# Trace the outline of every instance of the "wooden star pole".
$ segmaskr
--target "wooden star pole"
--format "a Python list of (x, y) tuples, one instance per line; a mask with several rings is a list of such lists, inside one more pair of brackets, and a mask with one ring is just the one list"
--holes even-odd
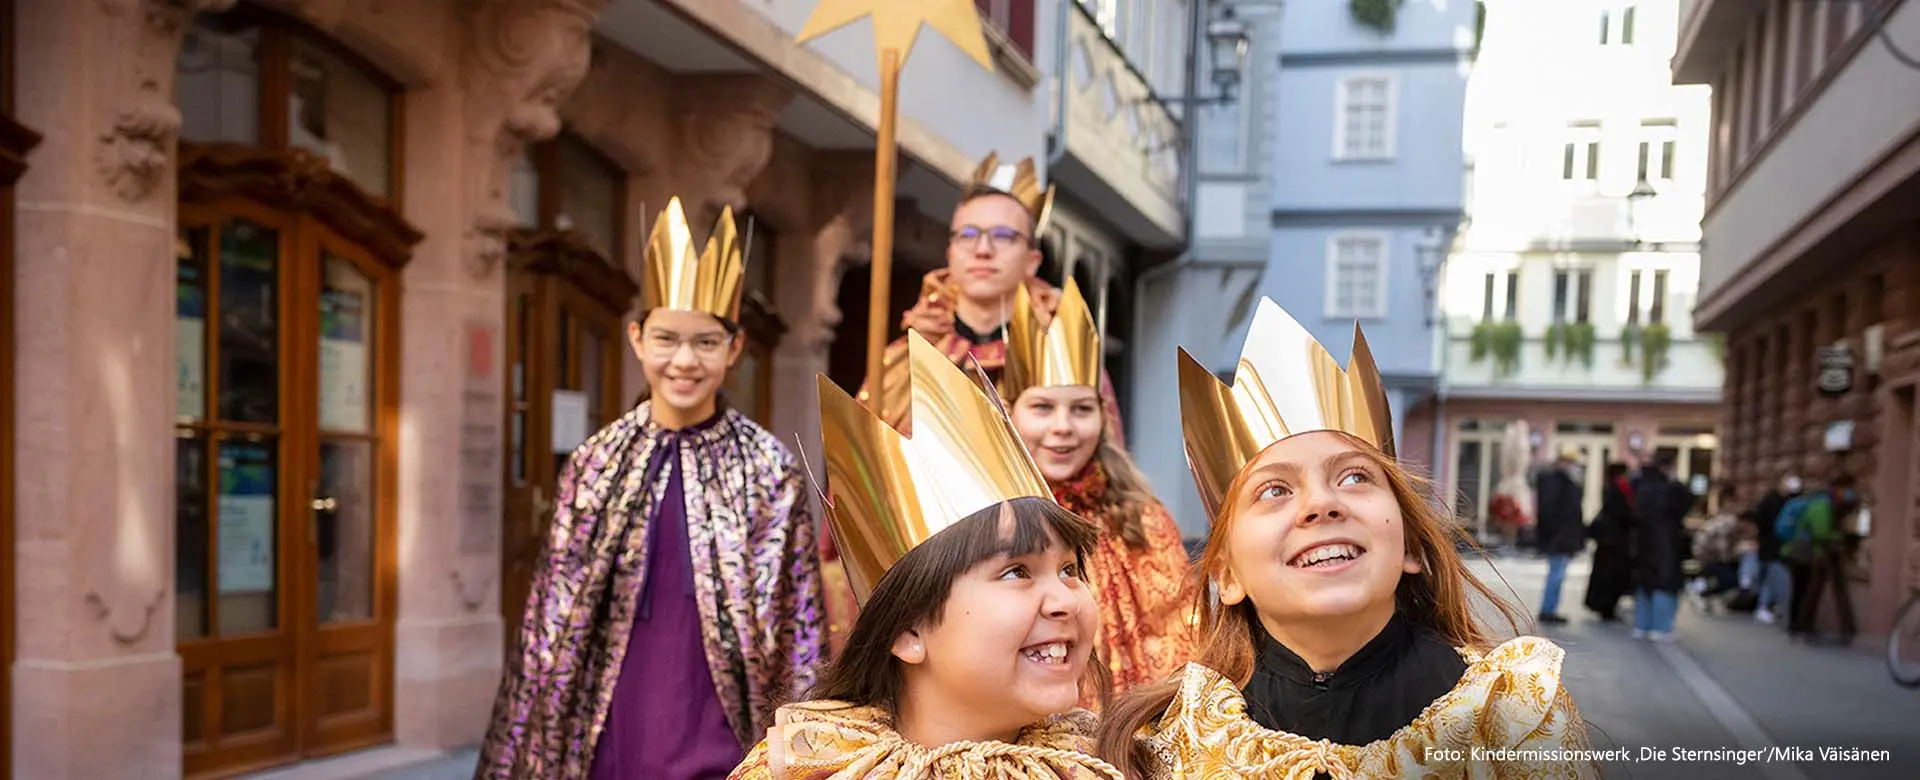
[(804, 43), (865, 17), (871, 17), (879, 63), (880, 101), (876, 144), (866, 381), (871, 394), (867, 403), (878, 409), (889, 320), (897, 155), (896, 125), (900, 76), (922, 24), (930, 25), (989, 71), (993, 70), (974, 0), (821, 0), (795, 41)]

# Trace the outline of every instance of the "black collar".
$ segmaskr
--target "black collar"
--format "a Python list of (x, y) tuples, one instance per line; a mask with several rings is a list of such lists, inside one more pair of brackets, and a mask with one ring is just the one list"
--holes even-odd
[(973, 346), (977, 346), (999, 342), (1003, 340), (1005, 333), (1005, 325), (995, 328), (983, 335), (975, 331), (960, 318), (956, 312), (953, 318), (953, 325), (955, 335), (967, 341)]
[(1254, 630), (1258, 636), (1259, 651), (1257, 666), (1270, 674), (1293, 683), (1328, 688), (1347, 687), (1369, 678), (1390, 667), (1413, 646), (1416, 634), (1411, 625), (1396, 613), (1387, 625), (1371, 640), (1332, 672), (1316, 672), (1299, 656), (1273, 638), (1270, 633), (1256, 624)]

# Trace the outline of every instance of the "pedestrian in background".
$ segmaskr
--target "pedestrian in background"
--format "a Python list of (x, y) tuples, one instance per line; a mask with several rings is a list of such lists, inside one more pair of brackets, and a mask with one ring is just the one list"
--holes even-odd
[(1540, 470), (1535, 483), (1538, 546), (1548, 561), (1548, 571), (1538, 619), (1541, 624), (1560, 625), (1568, 621), (1557, 613), (1567, 568), (1573, 556), (1585, 548), (1586, 536), (1581, 507), (1584, 490), (1579, 477), (1581, 465), (1580, 452), (1571, 448), (1563, 448), (1554, 463)]
[(1635, 623), (1632, 636), (1663, 642), (1672, 642), (1679, 593), (1684, 583), (1682, 564), (1686, 534), (1683, 521), (1695, 501), (1687, 486), (1672, 479), (1673, 457), (1660, 452), (1632, 485), (1638, 509), (1633, 544), (1634, 551)]
[(1842, 644), (1851, 644), (1856, 628), (1845, 572), (1840, 521), (1858, 508), (1859, 500), (1852, 475), (1842, 474), (1833, 480), (1828, 489), (1813, 491), (1789, 501), (1776, 522), (1776, 530), (1782, 541), (1781, 555), (1791, 570), (1793, 607), (1789, 620), (1789, 635), (1796, 638), (1807, 638), (1814, 631), (1822, 596), (1829, 588), (1833, 591)]
[(1584, 604), (1603, 621), (1612, 622), (1619, 620), (1617, 611), (1620, 598), (1631, 592), (1633, 574), (1632, 533), (1635, 523), (1632, 488), (1628, 479), (1629, 468), (1625, 462), (1612, 462), (1605, 467), (1601, 509), (1587, 529), (1587, 536), (1595, 542), (1592, 570), (1588, 579)]
[(1754, 524), (1756, 528), (1756, 544), (1752, 569), (1756, 594), (1755, 620), (1765, 624), (1774, 624), (1777, 615), (1790, 614), (1791, 574), (1788, 566), (1780, 559), (1781, 540), (1776, 530), (1776, 523), (1785, 504), (1802, 494), (1805, 485), (1799, 476), (1790, 473), (1782, 476), (1777, 486), (1760, 499), (1754, 510)]

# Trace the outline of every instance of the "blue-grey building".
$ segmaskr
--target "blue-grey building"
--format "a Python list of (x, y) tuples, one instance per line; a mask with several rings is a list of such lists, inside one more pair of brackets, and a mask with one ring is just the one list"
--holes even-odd
[(1191, 248), (1178, 262), (1143, 273), (1133, 366), (1136, 397), (1128, 424), (1137, 458), (1189, 536), (1197, 534), (1206, 522), (1188, 476), (1180, 441), (1174, 346), (1185, 347), (1224, 378), (1230, 376), (1257, 298), (1270, 296), (1302, 322), (1340, 361), (1348, 358), (1354, 321), (1361, 322), (1390, 392), (1401, 455), (1424, 463), (1432, 449), (1431, 423), (1408, 424), (1436, 387), (1435, 331), (1429, 314), (1437, 270), (1464, 217), (1463, 108), (1476, 39), (1477, 4), (1468, 0), (1422, 0), (1395, 4), (1387, 24), (1368, 24), (1351, 2), (1213, 1), (1215, 15), (1229, 8), (1251, 33), (1251, 59), (1236, 102), (1200, 109), (1196, 132), (1195, 209)]

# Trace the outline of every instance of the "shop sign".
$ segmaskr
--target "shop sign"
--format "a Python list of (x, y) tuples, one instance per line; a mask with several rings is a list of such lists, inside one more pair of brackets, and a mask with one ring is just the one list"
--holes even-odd
[(1832, 396), (1843, 395), (1852, 390), (1854, 361), (1850, 348), (1844, 341), (1837, 344), (1820, 348), (1818, 353), (1816, 382), (1818, 390), (1824, 395)]

